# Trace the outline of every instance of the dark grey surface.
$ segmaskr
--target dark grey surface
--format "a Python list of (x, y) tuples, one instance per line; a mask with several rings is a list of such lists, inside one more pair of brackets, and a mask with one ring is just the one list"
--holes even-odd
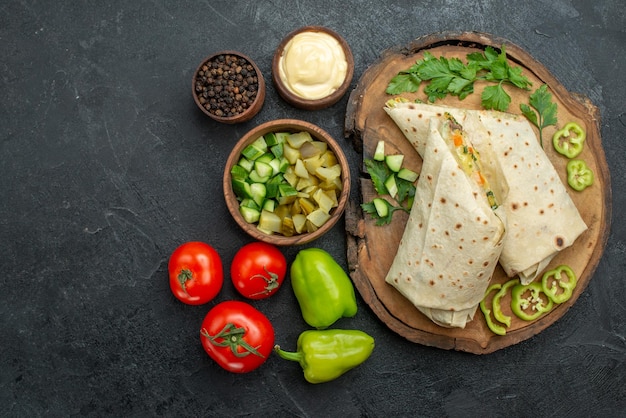
[[(626, 13), (623, 0), (589, 1), (370, 1), (262, 2), (204, 1), (2, 1), (0, 19), (0, 141), (0, 265), (0, 416), (448, 416), (623, 416), (626, 409), (626, 230), (625, 226), (626, 86)], [(221, 178), (226, 158), (235, 140), (254, 125), (274, 118), (293, 117), (315, 122), (341, 140), (347, 96), (332, 108), (314, 112), (298, 111), (281, 100), (269, 82), (265, 107), (251, 122), (233, 126), (218, 125), (195, 109), (190, 90), (192, 72), (204, 57), (220, 49), (237, 49), (253, 57), (269, 81), (272, 51), (289, 31), (307, 24), (323, 24), (341, 33), (351, 45), (356, 65), (354, 83), (382, 51), (428, 33), (446, 30), (477, 30), (506, 38), (529, 51), (569, 89), (587, 96), (600, 109), (602, 134), (613, 186), (613, 223), (606, 251), (587, 290), (561, 320), (530, 340), (483, 357), (414, 345), (388, 330), (360, 299), (357, 317), (340, 321), (336, 326), (361, 329), (374, 336), (378, 344), (368, 363), (333, 382), (316, 386), (305, 383), (298, 365), (272, 356), (262, 368), (245, 376), (224, 372), (203, 353), (198, 334), (201, 319), (218, 300), (239, 299), (228, 280), (216, 301), (201, 307), (184, 306), (172, 297), (166, 280), (169, 253), (184, 240), (203, 240), (217, 248), (227, 269), (237, 249), (250, 240), (230, 218), (222, 197)], [(289, 286), (270, 299), (252, 303), (274, 322), (279, 344), (293, 349), (298, 334), (306, 329)], [(344, 225), (340, 222), (330, 234), (312, 244), (328, 250), (346, 267)], [(354, 167), (360, 158), (345, 141), (345, 150)], [(284, 252), (291, 261), (299, 248), (288, 248)]]

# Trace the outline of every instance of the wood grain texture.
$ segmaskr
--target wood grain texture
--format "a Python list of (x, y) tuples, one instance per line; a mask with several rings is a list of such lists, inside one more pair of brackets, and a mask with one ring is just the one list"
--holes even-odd
[[(373, 199), (375, 192), (362, 166), (359, 181), (360, 201), (351, 201), (346, 210), (346, 229), (348, 233), (348, 263), (352, 279), (364, 300), (381, 320), (391, 329), (411, 341), (425, 345), (480, 354), (487, 354), (527, 339), (547, 328), (565, 314), (583, 292), (594, 273), (604, 250), (610, 229), (611, 209), (611, 195), (610, 178), (600, 135), (600, 117), (598, 109), (586, 98), (567, 91), (549, 71), (525, 51), (507, 40), (476, 32), (442, 32), (418, 38), (405, 47), (393, 48), (384, 52), (378, 60), (367, 69), (350, 95), (345, 122), (345, 134), (362, 154), (363, 159), (370, 158), (378, 141), (385, 140), (387, 148), (405, 155), (405, 164), (417, 171), (421, 166), (421, 158), (383, 110), (384, 102), (393, 96), (386, 95), (385, 90), (391, 78), (400, 71), (408, 68), (428, 50), (435, 56), (457, 57), (464, 61), (467, 54), (491, 46), (498, 49), (504, 44), (511, 66), (522, 66), (523, 72), (533, 83), (532, 92), (542, 84), (547, 84), (558, 107), (558, 125), (544, 128), (544, 149), (566, 185), (566, 159), (556, 152), (549, 141), (556, 129), (571, 121), (579, 122), (588, 132), (584, 152), (578, 157), (585, 160), (595, 174), (595, 184), (582, 192), (568, 191), (589, 228), (571, 247), (563, 251), (552, 260), (549, 269), (563, 263), (571, 266), (579, 278), (574, 294), (566, 303), (557, 306), (548, 314), (531, 323), (515, 318), (505, 337), (494, 335), (487, 327), (482, 314), (478, 309), (474, 319), (463, 329), (448, 329), (437, 326), (422, 314), (393, 287), (385, 283), (385, 276), (393, 260), (409, 215), (396, 212), (390, 225), (378, 228), (372, 219), (363, 216), (359, 203)], [(485, 85), (477, 82), (474, 93), (461, 102), (455, 97), (449, 97), (436, 103), (450, 106), (480, 109), (480, 94)], [(519, 103), (527, 103), (530, 92), (511, 88), (505, 88), (512, 98), (508, 112), (520, 114)], [(509, 279), (498, 265), (490, 283), (504, 283)], [(415, 93), (401, 96), (427, 101), (421, 89)], [(504, 312), (510, 314), (508, 294), (503, 300)]]

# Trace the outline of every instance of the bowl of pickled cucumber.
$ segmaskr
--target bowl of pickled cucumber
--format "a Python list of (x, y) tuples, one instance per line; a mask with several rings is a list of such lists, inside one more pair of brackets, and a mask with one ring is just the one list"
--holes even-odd
[(348, 161), (339, 144), (323, 129), (311, 123), (295, 119), (280, 119), (266, 122), (250, 130), (236, 143), (226, 163), (223, 182), (224, 194), (229, 211), (239, 226), (255, 239), (281, 246), (304, 244), (315, 240), (330, 230), (343, 215), (350, 193), (350, 173)]

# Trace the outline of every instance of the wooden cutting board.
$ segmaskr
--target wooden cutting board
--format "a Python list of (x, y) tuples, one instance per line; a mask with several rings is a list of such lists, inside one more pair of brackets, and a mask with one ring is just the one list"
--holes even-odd
[[(551, 312), (532, 322), (523, 321), (513, 316), (512, 325), (504, 336), (495, 335), (488, 329), (482, 312), (478, 309), (474, 318), (464, 329), (450, 329), (437, 326), (421, 313), (394, 288), (383, 280), (394, 258), (409, 215), (397, 211), (391, 224), (377, 227), (374, 220), (361, 212), (360, 203), (372, 201), (376, 194), (362, 164), (358, 181), (360, 195), (350, 201), (345, 215), (348, 240), (347, 258), (351, 277), (361, 296), (377, 316), (392, 330), (413, 342), (425, 345), (480, 354), (486, 354), (520, 342), (537, 334), (561, 318), (576, 301), (591, 279), (604, 250), (610, 229), (611, 207), (610, 177), (600, 137), (600, 117), (598, 109), (586, 98), (567, 91), (546, 68), (521, 48), (508, 41), (487, 34), (472, 32), (453, 33), (447, 32), (420, 37), (404, 47), (397, 47), (384, 52), (365, 72), (350, 96), (346, 112), (345, 133), (365, 160), (372, 157), (378, 140), (386, 141), (386, 153), (401, 153), (405, 155), (405, 165), (419, 172), (422, 160), (383, 109), (384, 103), (392, 97), (384, 92), (388, 83), (399, 71), (409, 69), (427, 50), (435, 56), (457, 57), (465, 63), (467, 54), (482, 51), (487, 45), (498, 49), (505, 45), (510, 65), (522, 67), (523, 73), (533, 84), (531, 91), (504, 87), (512, 98), (508, 111), (520, 114), (519, 103), (528, 103), (528, 95), (543, 84), (547, 84), (558, 107), (558, 124), (544, 129), (544, 148), (589, 228), (568, 248), (555, 257), (548, 268), (563, 264), (570, 265), (578, 277), (578, 284), (571, 299), (555, 307)], [(566, 171), (567, 158), (557, 153), (551, 143), (553, 133), (570, 121), (576, 121), (587, 131), (584, 151), (578, 158), (584, 159), (595, 174), (595, 183), (580, 193), (567, 186)], [(480, 109), (480, 94), (485, 85), (477, 82), (474, 93), (461, 101), (454, 97), (448, 97), (437, 104), (476, 109)], [(505, 283), (508, 279), (499, 265), (490, 283)], [(421, 88), (417, 93), (401, 95), (407, 98), (428, 101)], [(508, 295), (503, 300), (503, 311), (511, 316), (509, 304), (510, 299)]]

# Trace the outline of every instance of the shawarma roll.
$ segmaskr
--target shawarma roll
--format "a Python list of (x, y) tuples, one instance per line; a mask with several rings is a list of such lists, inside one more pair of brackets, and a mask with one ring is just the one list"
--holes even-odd
[[(496, 198), (490, 195), (489, 185), (476, 179), (483, 174), (474, 160), (468, 158), (454, 146), (455, 138), (463, 128), (451, 118), (443, 120), (432, 117), (424, 145), (422, 170), (416, 186), (415, 198), (406, 227), (394, 260), (385, 280), (395, 288), (436, 324), (446, 327), (463, 327), (472, 319), (488, 285), (501, 253), (505, 233), (504, 212), (497, 208)], [(466, 142), (465, 149), (472, 145)]]
[(461, 109), (421, 103), (394, 101), (389, 103), (384, 109), (423, 158), (429, 133), (429, 119), (434, 118), (442, 119), (447, 112), (464, 126), (473, 143), (483, 157), (484, 163), (499, 166), (494, 172), (499, 172), (502, 177), (499, 181), (489, 179), (500, 188), (499, 192), (503, 197), (501, 203), (506, 213), (507, 232), (499, 262), (509, 277), (518, 275), (522, 283), (527, 284), (534, 280), (560, 251), (572, 245), (587, 227), (551, 162), (540, 145), (530, 123), (523, 116), (494, 111)]

